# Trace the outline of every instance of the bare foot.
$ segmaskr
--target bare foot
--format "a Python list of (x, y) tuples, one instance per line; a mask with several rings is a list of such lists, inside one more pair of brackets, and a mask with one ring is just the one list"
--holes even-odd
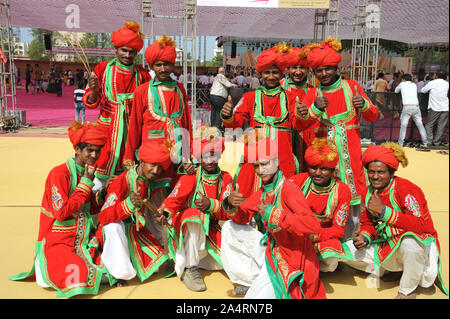
[(120, 280), (120, 278), (114, 286), (117, 287), (123, 287), (128, 286), (128, 285), (127, 281), (123, 280)]

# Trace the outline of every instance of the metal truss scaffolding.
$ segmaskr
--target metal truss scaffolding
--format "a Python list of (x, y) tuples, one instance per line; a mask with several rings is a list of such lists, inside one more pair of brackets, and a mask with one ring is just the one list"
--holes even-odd
[(142, 0), (142, 12), (141, 23), (143, 31), (146, 35), (146, 39), (152, 43), (155, 41), (154, 26), (154, 18), (171, 19), (176, 19), (183, 24), (182, 55), (183, 79), (183, 84), (187, 91), (191, 110), (192, 119), (195, 124), (196, 117), (196, 68), (197, 46), (196, 33), (197, 19), (197, 9), (196, 0), (184, 0), (183, 6), (182, 15), (178, 16), (159, 15), (154, 13), (154, 0)]
[(381, 0), (356, 0), (353, 29), (352, 50), (352, 58), (351, 79), (358, 81), (361, 85), (365, 85), (369, 80), (374, 80), (376, 76), (377, 70), (379, 44), (380, 28)]
[(12, 31), (10, 15), (10, 7), (9, 0), (0, 1), (0, 44), (1, 54), (5, 56), (0, 60), (0, 131), (11, 130), (17, 129), (19, 125), (19, 117), (17, 116), (16, 85), (14, 62), (14, 49), (12, 41)]
[(313, 42), (319, 42), (323, 40), (330, 35), (334, 37), (332, 38), (338, 39), (339, 12), (340, 0), (330, 0), (330, 4), (329, 9), (316, 9), (315, 12), (314, 29), (314, 33)]

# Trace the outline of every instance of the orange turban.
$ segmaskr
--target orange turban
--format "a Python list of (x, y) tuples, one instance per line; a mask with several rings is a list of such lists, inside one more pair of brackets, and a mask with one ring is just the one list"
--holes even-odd
[(170, 151), (164, 144), (160, 142), (152, 141), (153, 142), (148, 142), (141, 145), (138, 152), (138, 158), (144, 162), (154, 164), (161, 164), (163, 169), (166, 170), (168, 169), (171, 163)]
[(159, 60), (163, 61), (167, 61), (174, 64), (176, 60), (176, 51), (175, 47), (177, 43), (167, 36), (163, 35), (162, 37), (156, 40), (156, 42), (147, 47), (145, 51), (145, 58), (150, 67), (155, 61)]
[(74, 121), (68, 129), (69, 138), (74, 148), (81, 143), (86, 143), (94, 145), (99, 145), (103, 146), (107, 141), (106, 133), (104, 129), (101, 128), (95, 124), (90, 123), (84, 124), (84, 125), (77, 121)]
[(307, 55), (307, 61), (309, 65), (313, 70), (321, 66), (338, 66), (342, 59), (342, 57), (339, 52), (342, 47), (340, 41), (334, 39), (330, 36), (324, 41), (320, 44), (311, 44), (306, 47), (305, 52)]
[(309, 66), (307, 61), (305, 52), (306, 46), (302, 48), (292, 48), (292, 50), (288, 55), (289, 64), (288, 66), (298, 65), (302, 66), (307, 67)]
[(407, 167), (408, 163), (404, 150), (401, 146), (395, 143), (389, 142), (378, 145), (370, 145), (363, 154), (362, 159), (363, 166), (366, 167), (370, 162), (375, 161), (379, 161), (396, 170), (398, 169), (399, 163), (401, 163), (403, 167)]
[(330, 143), (327, 139), (323, 138), (319, 139), (320, 138), (315, 138), (312, 143), (307, 149), (304, 156), (305, 160), (309, 166), (313, 167), (314, 166), (325, 167), (335, 169), (339, 159), (338, 153), (334, 145)]
[[(225, 139), (223, 138), (218, 137), (212, 140), (209, 140), (201, 138), (196, 138), (193, 142), (193, 149), (194, 157), (198, 159), (204, 154), (207, 154), (212, 151), (215, 153), (223, 153), (225, 149)], [(199, 146), (200, 144), (200, 150), (198, 146)]]
[(143, 48), (144, 43), (143, 40), (144, 34), (140, 32), (140, 24), (136, 22), (125, 22), (123, 27), (117, 31), (113, 32), (111, 40), (112, 40), (114, 47), (120, 47), (125, 46), (133, 48), (139, 51)]
[(257, 59), (256, 71), (261, 72), (273, 65), (277, 66), (282, 72), (290, 65), (289, 57), (289, 53), (292, 51), (292, 47), (288, 46), (285, 42), (282, 42), (272, 48), (268, 49), (262, 51)]

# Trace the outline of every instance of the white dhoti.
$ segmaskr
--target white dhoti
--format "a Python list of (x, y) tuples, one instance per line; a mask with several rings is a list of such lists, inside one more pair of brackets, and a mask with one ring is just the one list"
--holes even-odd
[(224, 223), (222, 227), (222, 236), (221, 257), (224, 269), (232, 283), (242, 285), (249, 287), (265, 266), (265, 251), (266, 247), (260, 245), (260, 241), (263, 235), (257, 230), (247, 224), (241, 226), (230, 220)]
[(434, 242), (429, 246), (424, 245), (411, 236), (405, 236), (401, 241), (400, 245), (390, 258), (383, 263), (380, 269), (376, 269), (374, 262), (375, 247), (372, 245), (367, 248), (360, 250), (356, 249), (352, 241), (347, 242), (354, 258), (354, 261), (345, 260), (341, 260), (350, 266), (357, 269), (380, 277), (384, 274), (385, 270), (393, 272), (403, 272), (398, 289), (400, 293), (407, 295), (411, 293), (419, 286), (426, 288), (430, 287), (434, 282), (438, 274), (438, 264), (439, 254), (436, 246)]
[(36, 257), (34, 265), (35, 265), (35, 269), (36, 283), (40, 286), (44, 288), (49, 288), (52, 287), (45, 282), (41, 273), (41, 271), (38, 257)]
[(136, 276), (136, 272), (133, 266), (130, 258), (130, 254), (128, 246), (128, 240), (125, 234), (125, 228), (123, 222), (119, 222), (115, 223), (110, 223), (103, 226), (104, 241), (103, 250), (101, 256), (101, 260), (110, 274), (116, 279), (129, 280)]
[(210, 270), (221, 270), (222, 268), (208, 253), (205, 248), (206, 237), (200, 224), (195, 222), (187, 222), (183, 227), (183, 241), (181, 249), (177, 249), (175, 258), (176, 260), (175, 265), (175, 269), (177, 276), (181, 276), (183, 273), (185, 268), (190, 268), (196, 266), (203, 269)]
[(335, 257), (329, 257), (319, 261), (319, 271), (322, 272), (333, 272), (337, 269), (339, 261), (339, 258)]
[(245, 299), (276, 299), (276, 297), (273, 286), (271, 282), (267, 271), (267, 267), (265, 263), (265, 258), (264, 263), (258, 275), (252, 283), (244, 298)]

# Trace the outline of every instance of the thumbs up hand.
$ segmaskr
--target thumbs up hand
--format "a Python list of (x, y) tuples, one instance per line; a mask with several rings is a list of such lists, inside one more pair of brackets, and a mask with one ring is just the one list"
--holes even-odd
[(303, 118), (305, 118), (308, 114), (308, 108), (305, 104), (300, 102), (300, 100), (298, 96), (296, 96), (295, 103), (295, 108), (297, 113)]
[(328, 98), (322, 95), (323, 96), (319, 96), (319, 90), (316, 88), (315, 94), (316, 92), (316, 98), (314, 103), (316, 107), (323, 111), (327, 108), (329, 103)]
[(352, 102), (354, 106), (358, 109), (364, 107), (364, 101), (363, 97), (359, 94), (358, 89), (358, 88), (355, 84), (354, 88), (355, 94), (352, 98)]
[(378, 194), (378, 190), (375, 190), (368, 202), (367, 208), (373, 213), (375, 217), (379, 217), (380, 216), (384, 206)]
[(265, 212), (267, 208), (270, 204), (268, 203), (264, 200), (262, 200), (261, 204), (257, 206), (258, 212), (263, 218), (265, 213)]
[(227, 198), (228, 204), (234, 207), (237, 207), (241, 205), (245, 200), (243, 194), (239, 193), (239, 184), (236, 184), (236, 188)]
[(195, 206), (201, 211), (206, 211), (210, 206), (210, 202), (209, 198), (200, 193), (198, 193), (199, 195), (199, 199), (196, 199), (194, 202)]
[(222, 117), (225, 118), (230, 118), (232, 115), (234, 106), (233, 103), (231, 96), (228, 96), (227, 100), (224, 105), (222, 111)]

